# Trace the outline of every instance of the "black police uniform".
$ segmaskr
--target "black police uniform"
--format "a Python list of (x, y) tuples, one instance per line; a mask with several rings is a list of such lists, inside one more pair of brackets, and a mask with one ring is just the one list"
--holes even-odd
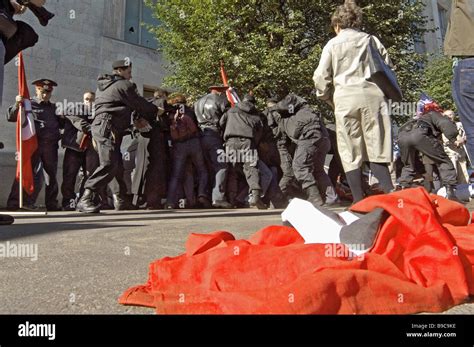
[(455, 169), (451, 161), (445, 151), (441, 142), (438, 137), (442, 132), (450, 141), (455, 141), (458, 134), (457, 126), (449, 119), (440, 113), (435, 111), (430, 111), (416, 120), (412, 120), (403, 125), (399, 131), (398, 139), (403, 167), (400, 179), (401, 186), (405, 188), (410, 187), (415, 175), (415, 158), (418, 151), (429, 158), (438, 165), (439, 171), (441, 178), (442, 184), (447, 187), (449, 197), (455, 196), (453, 190), (457, 182), (457, 177)]
[[(67, 114), (64, 127), (64, 131), (62, 139), (62, 146), (65, 150), (63, 165), (63, 181), (61, 186), (62, 200), (62, 206), (64, 210), (74, 210), (77, 202), (75, 188), (77, 176), (81, 167), (84, 175), (83, 184), (99, 165), (99, 157), (92, 144), (92, 136), (90, 132), (92, 118), (92, 106), (88, 107), (82, 103), (75, 114)], [(83, 187), (81, 187), (80, 192), (82, 194)]]
[(213, 186), (212, 195), (212, 199), (214, 207), (224, 207), (228, 208), (232, 206), (227, 202), (225, 197), (226, 187), (227, 163), (218, 161), (218, 153), (223, 152), (223, 143), (219, 121), (223, 114), (230, 108), (230, 104), (224, 95), (210, 93), (200, 99), (194, 104), (194, 109), (200, 130), (201, 129), (202, 135), (200, 139), (205, 158), (209, 165), (213, 169), (214, 179), (209, 186)]
[(242, 168), (251, 192), (251, 197), (250, 206), (256, 206), (261, 209), (266, 207), (260, 199), (262, 189), (260, 185), (260, 175), (258, 167), (258, 155), (257, 146), (262, 135), (263, 128), (263, 124), (259, 114), (255, 106), (250, 99), (244, 100), (233, 107), (224, 114), (219, 122), (221, 129), (224, 129), (224, 137), (226, 149), (226, 154), (234, 156), (228, 158), (234, 168)]
[[(31, 105), (35, 120), (35, 126), (38, 143), (38, 147), (35, 156), (42, 164), (46, 189), (45, 192), (45, 202), (46, 208), (50, 211), (54, 211), (58, 210), (58, 203), (57, 199), (58, 193), (57, 170), (58, 162), (58, 143), (61, 137), (60, 130), (64, 125), (64, 120), (59, 117), (56, 113), (56, 106), (50, 102), (42, 102), (35, 97), (31, 99)], [(7, 205), (10, 209), (18, 206), (18, 182), (14, 181)], [(17, 118), (18, 110), (14, 105), (9, 107), (7, 117), (9, 122), (16, 122)], [(37, 167), (37, 163), (36, 159), (33, 163), (33, 167)], [(36, 195), (39, 193), (35, 185)]]
[(268, 125), (272, 130), (273, 136), (276, 143), (280, 159), (280, 167), (282, 174), (279, 183), (280, 189), (287, 198), (295, 196), (299, 185), (295, 177), (292, 166), (294, 149), (292, 147), (292, 143), (288, 136), (280, 129), (279, 124), (281, 120), (281, 115), (270, 107), (268, 107), (262, 112), (267, 118)]
[(324, 170), (324, 164), (326, 156), (330, 149), (330, 142), (328, 133), (318, 114), (312, 110), (304, 99), (293, 94), (289, 94), (274, 107), (282, 116), (280, 123), (280, 127), (297, 146), (295, 152), (293, 160), (293, 168), (295, 176), (308, 196), (308, 200), (315, 205), (322, 205), (323, 201), (319, 192), (318, 188), (326, 194), (326, 203), (333, 203), (337, 200), (337, 196), (330, 180), (327, 174)]
[[(103, 75), (99, 77), (94, 108), (94, 119), (91, 126), (91, 133), (99, 155), (100, 165), (87, 180), (84, 186), (85, 190), (84, 194), (78, 203), (77, 209), (82, 212), (98, 212), (101, 207), (92, 203), (93, 194), (102, 189), (115, 178), (119, 184), (111, 186), (115, 204), (117, 199), (123, 199), (127, 189), (123, 177), (123, 166), (120, 148), (124, 133), (130, 127), (132, 110), (136, 110), (140, 114), (157, 114), (158, 108), (139, 95), (135, 84), (118, 75)], [(115, 62), (114, 68), (120, 67)]]

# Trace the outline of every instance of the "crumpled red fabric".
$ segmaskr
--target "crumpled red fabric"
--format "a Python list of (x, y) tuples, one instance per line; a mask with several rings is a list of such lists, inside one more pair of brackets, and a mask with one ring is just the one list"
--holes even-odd
[[(231, 233), (221, 231), (208, 234), (191, 234), (186, 244), (186, 253), (176, 257), (167, 257), (150, 263), (148, 283), (127, 289), (119, 299), (120, 304), (154, 307), (159, 314), (404, 314), (420, 312), (440, 312), (466, 301), (474, 292), (474, 227), (470, 222), (470, 213), (464, 206), (435, 195), (428, 195), (422, 187), (384, 195), (372, 196), (353, 206), (354, 211), (369, 212), (377, 207), (383, 207), (391, 215), (381, 227), (372, 250), (360, 257), (352, 257), (344, 246), (331, 244), (306, 244), (294, 228), (282, 226), (270, 226), (257, 232), (247, 240), (236, 240)], [(316, 224), (315, 231), (323, 232)]]

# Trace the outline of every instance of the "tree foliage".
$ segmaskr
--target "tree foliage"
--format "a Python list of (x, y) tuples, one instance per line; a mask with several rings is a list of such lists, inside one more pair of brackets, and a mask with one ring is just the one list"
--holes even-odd
[(435, 56), (427, 63), (424, 73), (424, 91), (441, 105), (445, 109), (449, 109), (456, 110), (452, 94), (451, 82), (453, 77), (452, 61), (450, 58), (443, 56)]
[[(316, 103), (312, 78), (324, 45), (335, 35), (330, 26), (331, 13), (344, 1), (299, 0), (146, 0), (161, 24), (157, 27), (148, 28), (156, 35), (169, 66), (170, 74), (165, 80), (166, 84), (196, 98), (206, 92), (209, 85), (220, 82), (219, 61), (223, 59), (231, 85), (235, 87), (241, 95), (252, 90), (260, 101), (273, 93), (280, 95), (292, 91)], [(364, 30), (379, 37), (388, 50), (395, 65), (401, 85), (407, 95), (421, 87), (420, 69), (423, 57), (413, 52), (414, 39), (423, 35), (424, 20), (421, 14), (424, 5), (421, 1), (403, 0), (380, 1), (370, 0), (359, 0), (358, 4), (364, 9)]]

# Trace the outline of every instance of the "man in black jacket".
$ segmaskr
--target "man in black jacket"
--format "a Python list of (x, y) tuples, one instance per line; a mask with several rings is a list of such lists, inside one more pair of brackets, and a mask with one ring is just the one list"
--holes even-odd
[(169, 127), (168, 114), (172, 108), (167, 104), (168, 91), (158, 88), (154, 93), (153, 97), (146, 100), (153, 103), (158, 109), (158, 115), (153, 115), (145, 120), (149, 122), (151, 129), (146, 132), (139, 132), (138, 138), (138, 145), (136, 153), (136, 164), (132, 182), (132, 192), (134, 195), (134, 205), (138, 205), (146, 201), (146, 209), (158, 209), (162, 208), (161, 199), (166, 198), (167, 192), (167, 185), (170, 168), (170, 159), (168, 139), (169, 137)]
[(399, 130), (398, 140), (403, 166), (400, 179), (400, 183), (403, 188), (410, 188), (415, 174), (415, 163), (417, 152), (418, 151), (433, 161), (438, 167), (442, 183), (446, 188), (448, 199), (458, 201), (455, 194), (455, 189), (457, 182), (457, 175), (453, 164), (444, 150), (443, 146), (438, 137), (442, 132), (452, 143), (457, 142), (458, 130), (454, 122), (449, 119), (436, 110), (432, 110), (425, 113), (422, 111), (417, 118), (406, 123)]
[(335, 190), (328, 176), (324, 170), (324, 164), (326, 156), (330, 149), (330, 142), (328, 133), (319, 115), (314, 112), (308, 105), (306, 100), (294, 94), (289, 94), (274, 107), (282, 116), (279, 126), (293, 142), (297, 144), (293, 160), (293, 168), (295, 176), (298, 181), (307, 195), (307, 199), (315, 206), (321, 206), (323, 203), (319, 190), (325, 195), (325, 201), (329, 206), (337, 202), (337, 196)]
[(213, 173), (215, 178), (214, 187), (212, 191), (212, 206), (219, 208), (230, 208), (234, 207), (226, 200), (225, 194), (226, 192), (227, 172), (227, 163), (218, 161), (218, 153), (223, 151), (222, 133), (219, 121), (223, 114), (230, 108), (230, 104), (223, 93), (229, 87), (221, 86), (210, 86), (210, 93), (195, 102), (194, 108), (199, 127), (202, 133), (201, 139), (201, 144), (205, 158), (212, 167)]
[(267, 102), (267, 108), (262, 112), (267, 118), (268, 125), (272, 131), (273, 137), (276, 144), (280, 159), (280, 168), (282, 173), (281, 178), (279, 181), (279, 187), (287, 199), (290, 198), (295, 197), (297, 191), (298, 183), (294, 174), (292, 165), (293, 157), (291, 148), (292, 142), (284, 132), (280, 129), (279, 124), (281, 120), (281, 115), (273, 108), (279, 100), (277, 97), (271, 97)]
[[(57, 173), (58, 157), (58, 143), (61, 137), (60, 130), (64, 125), (64, 118), (56, 113), (56, 105), (50, 102), (53, 89), (57, 85), (54, 81), (47, 79), (41, 79), (33, 82), (36, 88), (36, 97), (31, 99), (31, 103), (32, 111), (35, 117), (35, 125), (38, 142), (38, 148), (35, 154), (33, 162), (33, 167), (37, 167), (37, 160), (41, 161), (44, 173), (46, 186), (45, 203), (48, 211), (59, 211), (57, 199), (58, 193)], [(21, 96), (17, 96), (15, 104), (9, 107), (7, 115), (7, 120), (11, 122), (16, 122), (19, 106), (23, 99)], [(7, 206), (10, 210), (18, 207), (18, 184), (14, 184), (8, 200)], [(39, 190), (35, 183), (35, 195), (39, 194)]]
[(93, 140), (99, 155), (100, 165), (88, 179), (85, 184), (85, 191), (77, 206), (77, 210), (81, 212), (96, 213), (100, 211), (100, 206), (92, 201), (94, 194), (105, 187), (114, 177), (119, 183), (111, 186), (114, 199), (114, 205), (117, 210), (123, 209), (126, 186), (123, 180), (123, 167), (120, 147), (124, 133), (131, 125), (131, 114), (133, 110), (142, 115), (158, 113), (157, 107), (139, 95), (135, 84), (130, 81), (132, 77), (132, 65), (129, 59), (125, 59), (113, 62), (113, 74), (99, 76), (94, 109), (94, 120), (91, 126)]
[[(71, 211), (75, 210), (77, 200), (75, 189), (76, 179), (81, 167), (84, 175), (83, 184), (88, 177), (98, 167), (99, 163), (98, 155), (92, 144), (92, 137), (90, 131), (92, 119), (92, 109), (95, 98), (95, 92), (87, 91), (83, 96), (83, 103), (79, 105), (75, 105), (74, 109), (67, 109), (65, 117), (66, 118), (62, 140), (62, 147), (66, 148), (63, 163), (63, 181), (61, 186), (62, 200), (62, 208), (66, 211)], [(101, 194), (104, 199), (106, 194)]]
[(267, 208), (261, 199), (262, 190), (260, 184), (260, 175), (258, 167), (258, 154), (257, 147), (263, 131), (263, 124), (259, 114), (255, 106), (255, 98), (251, 95), (246, 95), (243, 100), (224, 114), (219, 122), (221, 129), (224, 129), (224, 137), (227, 157), (234, 167), (242, 168), (251, 192), (251, 196), (249, 202), (250, 207), (256, 207), (260, 209)]

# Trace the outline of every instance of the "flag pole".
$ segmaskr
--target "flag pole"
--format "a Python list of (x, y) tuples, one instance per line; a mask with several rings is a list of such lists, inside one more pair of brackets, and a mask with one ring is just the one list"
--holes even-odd
[(22, 209), (23, 207), (23, 159), (23, 146), (22, 135), (23, 117), (24, 109), (22, 103), (21, 103), (19, 107), (20, 126), (19, 131), (19, 185), (19, 208)]

